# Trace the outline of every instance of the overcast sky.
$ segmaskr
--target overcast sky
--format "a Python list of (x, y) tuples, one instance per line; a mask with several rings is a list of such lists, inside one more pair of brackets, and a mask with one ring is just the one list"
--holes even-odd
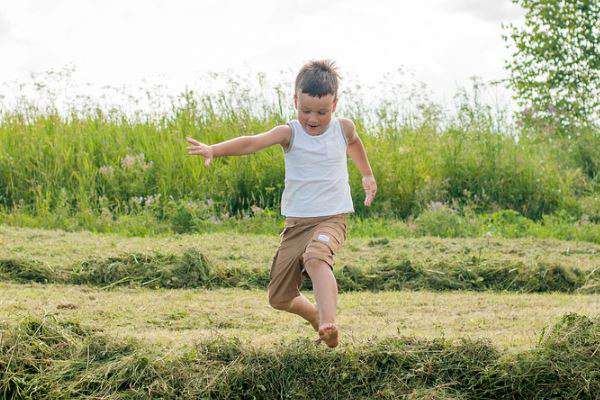
[(143, 78), (159, 77), (170, 85), (181, 87), (192, 82), (201, 73), (209, 71), (262, 71), (272, 76), (286, 70), (291, 77), (306, 60), (317, 58), (335, 59), (343, 74), (361, 83), (377, 82), (386, 73), (402, 68), (413, 72), (415, 79), (425, 82), (437, 95), (448, 95), (474, 75), (490, 81), (506, 77), (503, 65), (509, 53), (501, 37), (501, 23), (521, 23), (523, 12), (509, 0), (430, 0), (410, 1), (382, 0), (367, 2), (356, 0), (253, 0), (201, 0), (197, 1), (127, 0), (3, 0), (0, 4), (0, 82), (26, 79), (30, 72), (39, 72), (71, 65), (76, 68), (78, 79), (97, 84), (117, 85), (138, 82)]

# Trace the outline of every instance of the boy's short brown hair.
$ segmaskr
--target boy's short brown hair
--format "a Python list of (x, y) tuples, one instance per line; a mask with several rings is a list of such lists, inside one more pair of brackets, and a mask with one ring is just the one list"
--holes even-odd
[(295, 83), (295, 94), (304, 93), (320, 98), (329, 94), (337, 98), (339, 75), (337, 71), (337, 67), (333, 61), (329, 60), (312, 60), (305, 64), (298, 73)]

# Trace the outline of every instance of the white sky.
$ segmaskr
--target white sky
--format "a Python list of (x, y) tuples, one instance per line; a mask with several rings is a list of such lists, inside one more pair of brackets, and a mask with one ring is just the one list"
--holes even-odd
[(384, 74), (402, 67), (414, 73), (414, 78), (426, 83), (437, 96), (444, 97), (455, 93), (457, 86), (466, 85), (470, 76), (478, 76), (487, 81), (507, 77), (503, 62), (510, 55), (502, 39), (501, 23), (521, 23), (523, 12), (509, 0), (422, 0), (416, 1), (380, 0), (374, 1), (342, 0), (204, 0), (192, 1), (130, 0), (3, 0), (0, 4), (0, 82), (26, 80), (30, 72), (40, 72), (72, 65), (77, 70), (77, 79), (99, 85), (130, 84), (154, 77), (177, 89), (191, 84), (202, 73), (209, 71), (261, 71), (273, 77), (284, 71), (291, 78), (305, 61), (316, 58), (330, 58), (336, 61), (343, 75), (363, 84), (379, 82)]

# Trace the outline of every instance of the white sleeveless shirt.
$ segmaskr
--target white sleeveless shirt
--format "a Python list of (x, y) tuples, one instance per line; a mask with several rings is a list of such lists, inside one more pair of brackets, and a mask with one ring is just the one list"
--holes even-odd
[(281, 214), (290, 217), (305, 217), (326, 216), (344, 213), (354, 212), (348, 176), (346, 151), (347, 145), (339, 119), (334, 117), (324, 133), (312, 137), (302, 127), (298, 120), (292, 120), (287, 123), (292, 129), (290, 144), (284, 153), (285, 163), (285, 185), (281, 201)]

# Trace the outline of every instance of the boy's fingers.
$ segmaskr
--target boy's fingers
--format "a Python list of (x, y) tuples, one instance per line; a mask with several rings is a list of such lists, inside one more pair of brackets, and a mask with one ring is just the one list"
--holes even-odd
[(187, 149), (190, 154), (209, 154), (209, 147), (203, 144), (199, 144), (201, 145), (193, 146), (189, 146)]
[(365, 189), (365, 191), (366, 197), (364, 202), (365, 206), (369, 206), (374, 198), (376, 193), (376, 189)]
[(190, 137), (187, 137), (186, 140), (191, 143), (195, 145), (201, 145), (202, 143)]

